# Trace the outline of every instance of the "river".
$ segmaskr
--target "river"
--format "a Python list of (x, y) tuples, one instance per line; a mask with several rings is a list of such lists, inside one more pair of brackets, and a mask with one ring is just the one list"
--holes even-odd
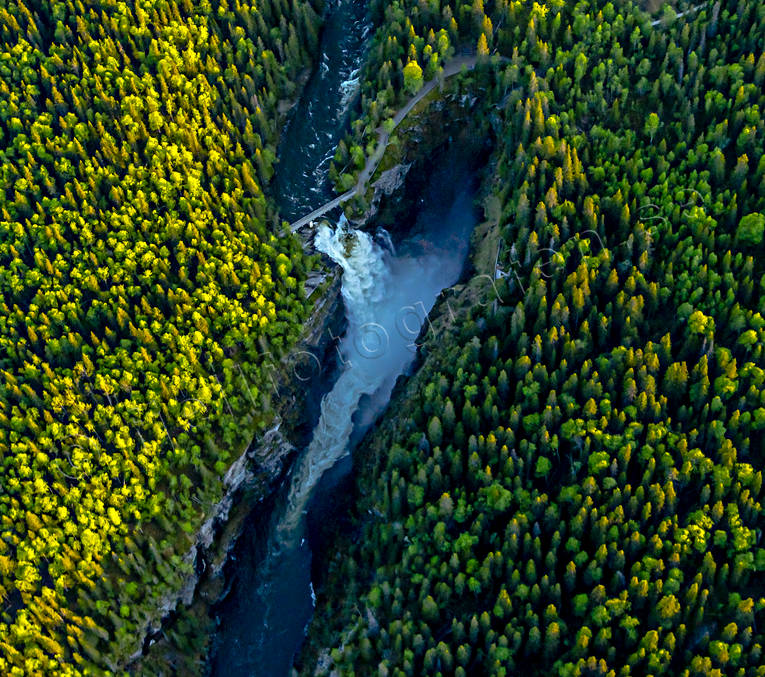
[[(314, 608), (311, 578), (311, 536), (306, 527), (306, 512), (315, 523), (334, 519), (331, 500), (312, 500), (315, 493), (331, 492), (350, 470), (349, 453), (362, 434), (384, 410), (398, 375), (405, 373), (416, 355), (416, 338), (440, 290), (458, 281), (466, 259), (469, 237), (478, 220), (473, 204), (474, 184), (468, 161), (452, 154), (434, 166), (417, 206), (396, 231), (407, 235), (395, 246), (383, 228), (374, 235), (350, 228), (343, 218), (336, 225), (324, 224), (317, 229), (314, 245), (342, 268), (342, 295), (349, 326), (337, 345), (339, 367), (332, 370), (311, 441), (299, 455), (282, 490), (276, 498), (270, 522), (254, 521), (244, 532), (235, 553), (234, 574), (229, 594), (217, 610), (219, 625), (213, 644), (210, 673), (227, 677), (280, 677), (288, 674)], [(342, 0), (329, 7), (321, 42), (322, 56), (284, 133), (276, 183), (282, 219), (293, 220), (331, 198), (326, 174), (335, 146), (345, 132), (369, 29), (363, 3)]]
[(329, 0), (320, 40), (320, 58), (296, 106), (292, 109), (278, 149), (274, 185), (281, 218), (291, 223), (332, 199), (334, 195), (328, 180), (328, 171), (338, 143), (346, 133), (352, 107), (360, 90), (360, 74), (372, 29), (366, 2), (362, 0)]

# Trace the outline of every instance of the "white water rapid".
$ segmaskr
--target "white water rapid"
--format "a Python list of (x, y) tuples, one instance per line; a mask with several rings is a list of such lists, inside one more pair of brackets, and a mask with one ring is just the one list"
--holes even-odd
[(338, 347), (344, 369), (331, 391), (322, 399), (320, 417), (309, 446), (293, 472), (285, 512), (276, 529), (281, 547), (293, 546), (302, 535), (302, 513), (314, 487), (325, 471), (332, 467), (348, 451), (348, 444), (353, 428), (353, 416), (363, 395), (372, 395), (382, 386), (391, 370), (387, 352), (390, 348), (391, 329), (387, 312), (383, 312), (390, 279), (390, 271), (384, 250), (366, 233), (349, 229), (343, 219), (334, 231), (327, 225), (320, 226), (315, 239), (316, 248), (327, 255), (343, 268), (342, 291), (348, 322), (347, 331)]

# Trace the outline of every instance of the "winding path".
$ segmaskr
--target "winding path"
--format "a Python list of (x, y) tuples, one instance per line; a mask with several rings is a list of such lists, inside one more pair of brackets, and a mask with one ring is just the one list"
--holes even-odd
[[(703, 3), (691, 7), (687, 10), (676, 14), (674, 18), (677, 19), (681, 18), (686, 15), (693, 13), (705, 7), (707, 3)], [(651, 22), (651, 26), (655, 27), (661, 24), (664, 20), (662, 17)]]
[(421, 100), (425, 97), (445, 79), (462, 72), (463, 68), (469, 71), (474, 69), (478, 62), (478, 57), (473, 55), (455, 57), (446, 63), (441, 73), (424, 84), (420, 89), (393, 117), (393, 129), (390, 133), (385, 131), (382, 127), (378, 128), (378, 141), (375, 152), (368, 158), (365, 166), (359, 175), (356, 185), (351, 189), (291, 224), (290, 229), (294, 233), (318, 218), (349, 200), (357, 194), (362, 193), (369, 178), (373, 175), (385, 152), (392, 132)]

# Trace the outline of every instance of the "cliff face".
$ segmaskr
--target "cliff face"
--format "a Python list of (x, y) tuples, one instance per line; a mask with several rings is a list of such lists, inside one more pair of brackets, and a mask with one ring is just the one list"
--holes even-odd
[(140, 637), (141, 647), (132, 657), (128, 669), (135, 674), (176, 674), (177, 660), (183, 653), (184, 663), (194, 662), (187, 652), (198, 652), (201, 659), (203, 646), (184, 646), (175, 639), (182, 631), (183, 620), (191, 618), (201, 635), (214, 629), (210, 611), (226, 594), (225, 565), (241, 533), (246, 519), (261, 507), (264, 514), (259, 518), (266, 519), (268, 499), (287, 473), (298, 449), (304, 444), (314, 424), (312, 403), (323, 380), (319, 370), (300, 369), (300, 360), (310, 354), (310, 361), (324, 366), (333, 364), (334, 338), (343, 332), (345, 321), (342, 299), (340, 269), (332, 268), (325, 281), (313, 294), (318, 296), (314, 310), (306, 326), (303, 338), (274, 375), (274, 396), (272, 400), (276, 416), (274, 425), (248, 448), (229, 468), (223, 480), (225, 494), (212, 509), (195, 536), (194, 543), (183, 560), (193, 566), (193, 571), (177, 594), (164, 600), (151, 620), (147, 622)]

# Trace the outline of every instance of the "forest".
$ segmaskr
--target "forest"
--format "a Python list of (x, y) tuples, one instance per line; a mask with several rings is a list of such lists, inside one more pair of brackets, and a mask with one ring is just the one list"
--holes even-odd
[[(765, 435), (765, 6), (755, 0), (663, 4), (617, 1), (370, 0), (373, 25), (353, 120), (328, 173), (339, 193), (353, 186), (397, 110), (456, 55), (478, 55), (477, 68), (460, 76), (457, 91), (479, 99), (473, 133), (489, 136), (493, 146), (482, 188), (491, 262), (476, 250), (465, 285), (432, 313), (439, 336), (424, 334), (416, 370), (354, 454), (352, 527), (338, 531), (318, 589), (316, 610), (296, 666), (305, 675), (742, 675), (765, 675), (765, 554), (762, 494)], [(226, 471), (275, 421), (269, 386), (271, 369), (297, 345), (311, 311), (304, 284), (318, 262), (280, 220), (271, 192), (285, 112), (300, 93), (300, 79), (316, 58), (324, 2), (308, 0), (0, 0), (0, 674), (11, 676), (124, 674), (149, 624), (164, 615), (194, 567), (187, 555), (206, 516), (223, 495)], [(171, 635), (181, 641), (195, 633), (188, 619)], [(365, 208), (360, 197), (346, 211)]]
[(264, 368), (295, 343), (307, 311), (301, 287), (311, 263), (298, 241), (283, 230), (264, 191), (272, 177), (281, 118), (278, 105), (295, 97), (297, 74), (310, 64), (317, 37), (320, 7), (307, 1), (109, 0), (1, 0), (0, 5), (0, 513), (0, 671), (3, 675), (102, 674), (118, 670), (136, 650), (142, 629), (179, 587), (191, 564), (185, 557), (208, 507), (220, 497), (225, 470), (270, 421)]
[(497, 277), (497, 290), (478, 280), (448, 306), (452, 317), (437, 338), (425, 334), (420, 367), (354, 456), (355, 508), (352, 529), (338, 536), (300, 666), (302, 675), (762, 675), (765, 611), (762, 487), (765, 416), (763, 345), (765, 326), (765, 166), (761, 109), (765, 104), (765, 10), (750, 0), (667, 7), (655, 18), (630, 2), (403, 2), (374, 4), (380, 20), (364, 85), (363, 112), (335, 158), (341, 168), (355, 146), (363, 151), (373, 129), (420, 79), (430, 77), (450, 50), (472, 45), (486, 64), (469, 77), (487, 99), (484, 124), (497, 138), (489, 196), (499, 205), (497, 266), (474, 271)]

